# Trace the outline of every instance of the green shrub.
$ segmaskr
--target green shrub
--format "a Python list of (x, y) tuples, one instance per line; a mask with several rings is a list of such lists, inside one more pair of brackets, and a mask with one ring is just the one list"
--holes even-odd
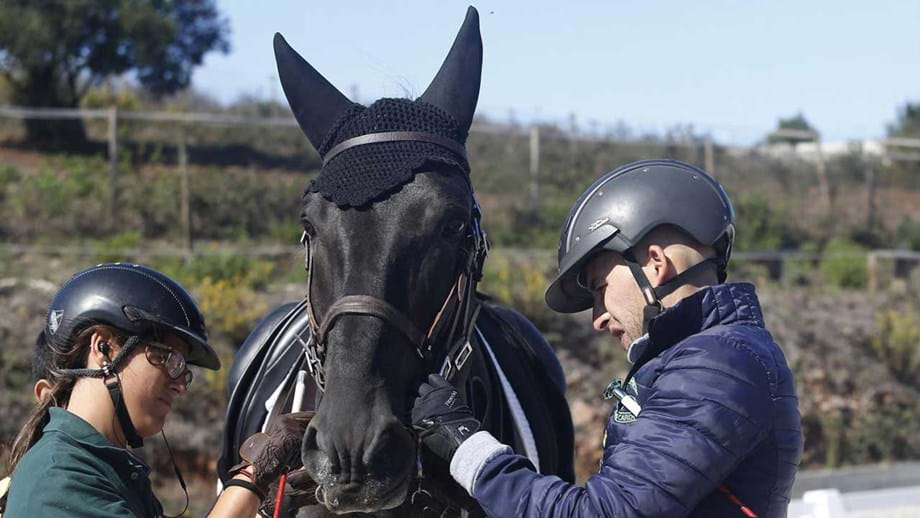
[(15, 167), (11, 165), (2, 165), (0, 168), (0, 186), (5, 186), (10, 183), (19, 181), (21, 179), (22, 175), (19, 170)]
[(752, 251), (775, 250), (792, 247), (788, 241), (791, 235), (786, 214), (776, 208), (775, 204), (765, 196), (757, 193), (750, 193), (739, 196), (734, 204), (736, 210), (737, 232), (734, 248), (741, 251)]
[(871, 347), (876, 356), (884, 363), (895, 377), (903, 381), (917, 384), (920, 367), (920, 325), (916, 320), (915, 307), (905, 309), (888, 309), (880, 312), (877, 317), (877, 331), (871, 341)]
[(140, 245), (142, 241), (142, 236), (139, 230), (131, 230), (122, 232), (100, 242), (97, 246), (97, 251), (96, 260), (99, 262), (110, 262), (123, 261), (126, 259), (118, 253), (122, 251), (130, 249), (137, 249)]
[(863, 464), (885, 462), (892, 462), (903, 459), (916, 459), (920, 454), (920, 436), (911, 425), (920, 421), (920, 405), (917, 400), (886, 394), (882, 390), (882, 395), (872, 398), (873, 408), (867, 411), (854, 413), (852, 421), (846, 430), (847, 450), (846, 462), (850, 464)]
[(920, 222), (914, 221), (911, 217), (901, 221), (895, 232), (895, 237), (896, 245), (900, 247), (912, 250), (920, 250)]
[(835, 238), (826, 243), (820, 265), (820, 272), (825, 283), (842, 288), (857, 289), (862, 289), (866, 287), (868, 278), (866, 266), (866, 249), (850, 240), (843, 238)]
[[(787, 260), (784, 266), (783, 277), (784, 284), (791, 286), (809, 286), (815, 283), (816, 272), (821, 262), (806, 257), (802, 259), (791, 259)], [(810, 255), (818, 255), (821, 249), (820, 244), (814, 241), (806, 241), (799, 247), (799, 252)]]
[(507, 305), (521, 312), (539, 326), (553, 317), (544, 302), (543, 293), (551, 279), (548, 266), (550, 263), (544, 255), (530, 256), (514, 256), (498, 251), (490, 256), (487, 262), (481, 289), (496, 299), (499, 303)]
[(188, 260), (180, 258), (163, 259), (158, 262), (158, 266), (163, 272), (184, 284), (195, 285), (206, 281), (211, 282), (225, 281), (249, 288), (262, 288), (272, 279), (275, 268), (274, 264), (267, 260), (226, 253), (197, 255)]
[(263, 316), (268, 309), (267, 305), (252, 288), (244, 284), (236, 282), (234, 278), (214, 280), (210, 277), (205, 277), (193, 285), (192, 289), (210, 329), (224, 336), (231, 344), (238, 345), (242, 342), (252, 329), (253, 325)]
[(276, 221), (271, 224), (268, 229), (267, 237), (273, 242), (281, 244), (294, 244), (298, 243), (303, 232), (303, 227), (296, 219), (293, 218), (289, 221)]

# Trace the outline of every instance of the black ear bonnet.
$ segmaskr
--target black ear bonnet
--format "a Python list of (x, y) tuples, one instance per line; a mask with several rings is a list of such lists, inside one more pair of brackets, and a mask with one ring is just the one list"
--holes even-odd
[[(352, 147), (335, 156), (324, 165), (319, 176), (311, 183), (306, 191), (320, 194), (340, 206), (358, 207), (385, 197), (412, 180), (417, 172), (433, 168), (439, 171), (447, 170), (461, 172), (468, 177), (470, 168), (466, 157), (443, 146), (428, 142), (407, 140), (371, 144)], [(318, 151), (323, 158), (337, 145), (349, 139), (374, 133), (402, 131), (422, 132), (447, 138), (462, 146), (466, 142), (467, 131), (459, 127), (455, 118), (437, 107), (420, 100), (383, 98), (368, 107), (352, 103), (325, 139)]]
[(468, 179), (470, 168), (466, 156), (465, 143), (478, 99), (482, 64), (482, 44), (477, 11), (471, 7), (440, 69), (423, 94), (417, 100), (383, 98), (366, 107), (352, 102), (328, 81), (288, 44), (280, 34), (275, 34), (274, 49), (281, 83), (294, 115), (304, 133), (318, 151), (324, 162), (320, 175), (308, 186), (307, 192), (318, 193), (342, 207), (360, 207), (389, 195), (413, 179), (415, 174), (424, 170), (460, 172)]

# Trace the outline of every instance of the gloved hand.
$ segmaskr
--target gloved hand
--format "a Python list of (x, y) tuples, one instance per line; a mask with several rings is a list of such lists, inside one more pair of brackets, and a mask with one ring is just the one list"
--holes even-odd
[[(256, 433), (249, 437), (240, 448), (240, 457), (252, 466), (252, 482), (267, 494), (269, 485), (277, 481), (282, 473), (288, 472), (301, 466), (301, 446), (308, 424), (315, 414), (314, 412), (297, 412), (277, 416), (268, 426), (265, 432)], [(245, 468), (246, 462), (231, 469), (231, 472), (238, 472), (240, 467)]]
[[(316, 495), (317, 484), (303, 468), (298, 470), (288, 473), (282, 502), (283, 510), (294, 510), (303, 507), (317, 504)], [(265, 517), (274, 517), (275, 497), (277, 493), (278, 481), (269, 486), (268, 496), (260, 509), (260, 514)]]
[(413, 427), (418, 433), (424, 445), (434, 454), (449, 463), (460, 444), (480, 429), (480, 424), (474, 417), (470, 409), (463, 400), (457, 390), (439, 374), (430, 374), (427, 383), (422, 384), (419, 389), (419, 397), (415, 400), (411, 415)]

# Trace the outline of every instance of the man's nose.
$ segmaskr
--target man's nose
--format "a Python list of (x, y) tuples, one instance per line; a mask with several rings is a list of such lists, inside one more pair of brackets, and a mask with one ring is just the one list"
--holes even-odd
[(170, 381), (171, 389), (176, 391), (180, 397), (187, 393), (188, 389), (188, 385), (186, 385), (184, 376), (180, 376), (179, 378)]

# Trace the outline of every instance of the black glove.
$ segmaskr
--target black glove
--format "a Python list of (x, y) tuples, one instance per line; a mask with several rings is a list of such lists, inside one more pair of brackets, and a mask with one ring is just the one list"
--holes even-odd
[(424, 445), (434, 454), (449, 463), (460, 444), (480, 429), (480, 424), (474, 417), (470, 409), (463, 400), (457, 390), (439, 374), (430, 374), (427, 383), (422, 383), (419, 389), (419, 395), (414, 404), (412, 411), (413, 428), (417, 431)]

